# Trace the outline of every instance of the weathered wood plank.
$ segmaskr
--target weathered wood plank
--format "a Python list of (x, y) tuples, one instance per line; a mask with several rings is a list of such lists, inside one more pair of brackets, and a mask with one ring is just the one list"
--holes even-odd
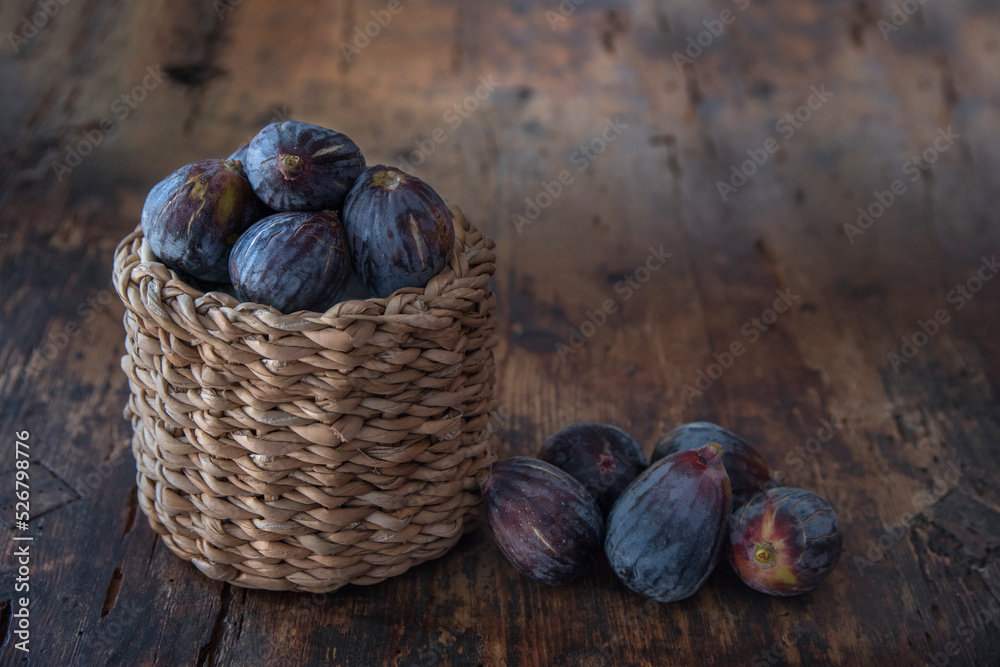
[[(326, 2), (290, 8), (261, 2), (131, 4), (94, 0), (63, 5), (36, 35), (0, 54), (0, 282), (6, 287), (0, 329), (0, 430), (30, 430), (38, 506), (32, 590), (34, 664), (567, 664), (732, 663), (911, 663), (986, 664), (997, 654), (996, 609), (1000, 511), (993, 444), (1000, 435), (995, 387), (1000, 376), (1000, 282), (987, 281), (968, 299), (956, 293), (1000, 247), (996, 218), (998, 10), (977, 2), (928, 3), (883, 39), (891, 3), (588, 2), (557, 19), (558, 3), (408, 3), (347, 59), (342, 50), (386, 4)], [(128, 387), (120, 370), (122, 309), (109, 288), (111, 254), (117, 241), (135, 225), (147, 188), (177, 166), (208, 155), (225, 156), (267, 122), (288, 117), (338, 127), (365, 148), (369, 162), (401, 165), (434, 185), (498, 241), (499, 383), (508, 451), (533, 454), (546, 434), (577, 420), (609, 421), (630, 430), (649, 451), (662, 432), (681, 422), (708, 418), (743, 433), (798, 485), (817, 490), (837, 507), (846, 534), (842, 564), (821, 590), (789, 600), (754, 594), (723, 566), (693, 599), (659, 606), (624, 590), (603, 561), (574, 586), (552, 590), (520, 578), (482, 532), (468, 536), (447, 556), (380, 585), (309, 597), (239, 589), (208, 580), (166, 551), (137, 509), (128, 425), (120, 418)], [(941, 309), (949, 318), (896, 370), (891, 356)], [(0, 7), (0, 33), (18, 35), (39, 5), (21, 0)], [(673, 58), (726, 10), (733, 18), (682, 68)], [(924, 172), (909, 166), (949, 125), (959, 134)], [(902, 185), (862, 234), (844, 228), (881, 197)], [(12, 588), (0, 588), (0, 627), (10, 633)], [(760, 330), (778, 291), (791, 305)], [(729, 180), (754, 155), (759, 163), (743, 185)], [(796, 122), (787, 121), (818, 91), (830, 91)], [(5, 532), (3, 582), (15, 571)], [(0, 661), (21, 662), (8, 639)]]

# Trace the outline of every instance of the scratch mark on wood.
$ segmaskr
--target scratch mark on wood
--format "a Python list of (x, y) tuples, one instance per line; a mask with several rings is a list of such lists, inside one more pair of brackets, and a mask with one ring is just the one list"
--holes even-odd
[(131, 532), (135, 527), (137, 516), (137, 508), (138, 504), (137, 497), (137, 486), (132, 486), (130, 490), (128, 499), (127, 516), (123, 533), (123, 537)]
[(104, 603), (100, 614), (101, 618), (105, 617), (115, 607), (123, 578), (123, 573), (120, 565), (115, 568), (107, 589)]
[(151, 549), (147, 563), (145, 574), (148, 575), (149, 569), (152, 563), (157, 547), (160, 542), (159, 536), (156, 536), (152, 543)]

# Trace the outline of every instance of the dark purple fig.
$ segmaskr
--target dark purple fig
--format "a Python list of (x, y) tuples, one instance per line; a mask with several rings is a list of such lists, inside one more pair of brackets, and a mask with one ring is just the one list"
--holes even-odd
[(718, 563), (727, 532), (732, 500), (729, 478), (722, 464), (722, 449), (717, 443), (711, 443), (698, 449), (677, 452), (653, 464), (637, 477), (621, 495), (608, 516), (605, 549), (611, 567), (627, 587), (638, 593), (661, 602), (677, 601), (689, 597), (699, 589)]
[(210, 283), (220, 283), (228, 281), (228, 260), (231, 249), (240, 235), (264, 215), (264, 208), (256, 198), (239, 162), (209, 159), (192, 163), (178, 169), (153, 187), (146, 198), (141, 216), (143, 234), (151, 250), (163, 263), (182, 274)]
[(547, 585), (563, 585), (579, 577), (588, 568), (600, 546), (603, 530), (603, 519), (591, 495), (578, 481), (565, 472), (547, 463), (530, 457), (516, 456), (496, 463), (478, 475), (486, 521), (495, 541), (508, 560), (524, 575)]
[(784, 481), (784, 475), (778, 471), (772, 471), (763, 457), (758, 451), (739, 436), (718, 425), (707, 422), (694, 422), (681, 425), (665, 434), (654, 449), (652, 457), (653, 462), (679, 451), (696, 449), (710, 442), (717, 442), (723, 447), (723, 463), (732, 483), (733, 506), (738, 507), (747, 501), (754, 493), (781, 485)]
[(608, 424), (596, 423), (578, 423), (566, 427), (549, 437), (542, 446), (537, 458), (550, 463), (567, 472), (583, 484), (593, 496), (605, 517), (617, 498), (633, 479), (648, 466), (648, 461), (638, 442), (622, 429)]
[(771, 489), (756, 495), (746, 504), (732, 514), (730, 530), (729, 559), (740, 578), (751, 588), (771, 595), (788, 596), (804, 593), (815, 588), (828, 576), (838, 563), (842, 546), (842, 538), (836, 513), (825, 500), (813, 492), (795, 488), (784, 487)]
[(347, 285), (350, 274), (350, 261), (343, 227), (335, 211), (278, 213), (262, 219), (243, 234), (233, 248), (229, 265), (230, 278), (240, 300), (270, 305), (286, 314), (301, 310), (324, 311), (337, 302)]
[(277, 211), (303, 211), (340, 210), (347, 193), (366, 165), (359, 147), (347, 136), (333, 130), (297, 121), (267, 124), (251, 141), (247, 153), (246, 171), (255, 192), (264, 203)]
[(356, 273), (361, 281), (375, 296), (383, 298), (403, 287), (422, 287), (446, 266), (454, 248), (455, 236), (451, 212), (441, 197), (423, 181), (396, 168), (379, 165), (369, 168), (358, 178), (347, 197), (344, 207), (344, 220)]

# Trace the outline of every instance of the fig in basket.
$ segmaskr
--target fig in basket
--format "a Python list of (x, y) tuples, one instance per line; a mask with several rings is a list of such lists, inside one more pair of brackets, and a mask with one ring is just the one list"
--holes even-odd
[(356, 274), (360, 280), (373, 295), (382, 298), (403, 287), (423, 287), (447, 265), (455, 244), (455, 234), (451, 213), (442, 198), (425, 182), (394, 167), (378, 165), (366, 169), (357, 180), (348, 195), (344, 207), (344, 221)]
[(577, 423), (566, 427), (549, 437), (543, 444), (538, 457), (569, 473), (586, 487), (594, 497), (605, 517), (617, 498), (630, 482), (648, 466), (647, 458), (638, 442), (622, 429), (609, 424), (597, 423)]
[(238, 296), (241, 300), (269, 305), (286, 314), (301, 310), (324, 311), (338, 301), (347, 286), (350, 275), (350, 262), (343, 225), (334, 211), (315, 212), (288, 212), (271, 215), (254, 224), (239, 238), (230, 256), (229, 273)]
[(539, 582), (550, 585), (566, 584), (580, 576), (588, 568), (600, 546), (603, 530), (603, 518), (590, 493), (573, 477), (552, 465), (530, 457), (516, 456), (496, 463), (477, 474), (487, 523), (497, 545), (519, 572)]
[(178, 272), (208, 283), (224, 283), (229, 279), (228, 260), (231, 249), (241, 234), (264, 215), (266, 210), (254, 194), (240, 162), (207, 159), (181, 167), (152, 188), (145, 201), (141, 216), (143, 235), (152, 252), (166, 265)]
[(297, 121), (268, 124), (251, 140), (247, 149), (247, 174), (257, 196), (269, 206), (277, 211), (305, 211), (340, 210), (349, 190), (366, 165), (359, 147), (344, 134), (326, 128)]
[(842, 539), (837, 516), (830, 504), (813, 492), (794, 488), (775, 488), (755, 495), (748, 503), (733, 513), (731, 520), (729, 559), (740, 578), (753, 589), (773, 595), (788, 596), (804, 593), (818, 586), (836, 566), (841, 553)]
[(722, 427), (710, 422), (693, 422), (680, 425), (664, 435), (655, 447), (652, 457), (653, 462), (679, 451), (696, 449), (710, 442), (718, 442), (723, 450), (722, 461), (731, 482), (734, 507), (739, 507), (757, 492), (783, 485), (785, 476), (779, 471), (772, 471), (761, 453), (738, 435)]
[(653, 464), (635, 479), (617, 500), (608, 518), (605, 549), (610, 565), (626, 586), (643, 595), (661, 602), (677, 601), (693, 595), (711, 574), (721, 556), (731, 511), (731, 492), (730, 481), (722, 463), (722, 447), (714, 442), (697, 449), (677, 452)]

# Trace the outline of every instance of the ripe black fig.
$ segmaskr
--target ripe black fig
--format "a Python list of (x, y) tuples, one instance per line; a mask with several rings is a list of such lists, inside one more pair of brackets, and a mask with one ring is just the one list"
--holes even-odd
[(376, 296), (382, 298), (403, 287), (422, 287), (446, 266), (454, 248), (455, 236), (451, 212), (441, 197), (423, 181), (396, 168), (378, 165), (369, 168), (357, 179), (344, 204), (344, 220), (356, 274), (363, 284)]
[(716, 566), (727, 531), (732, 502), (729, 478), (722, 464), (722, 448), (715, 442), (697, 449), (677, 452), (653, 464), (637, 477), (621, 495), (608, 516), (605, 549), (610, 565), (625, 585), (634, 591), (661, 602), (677, 601), (688, 597), (698, 590)]
[(252, 139), (247, 150), (247, 174), (257, 196), (270, 207), (279, 211), (303, 211), (340, 210), (347, 193), (365, 166), (365, 160), (359, 148), (349, 137), (333, 130), (297, 121), (268, 124)]
[(286, 314), (301, 310), (324, 311), (337, 301), (347, 286), (350, 274), (350, 263), (343, 227), (335, 211), (280, 213), (266, 217), (247, 230), (237, 242), (230, 257), (229, 272), (238, 296), (241, 300), (271, 305)]
[(811, 491), (782, 487), (757, 494), (745, 505), (733, 513), (731, 521), (729, 559), (740, 578), (750, 587), (772, 595), (789, 596), (804, 593), (816, 587), (832, 572), (839, 560), (842, 546), (842, 538), (836, 513), (824, 499)]
[(530, 457), (517, 456), (493, 464), (489, 469), (481, 472), (478, 478), (488, 527), (500, 549), (519, 572), (548, 586), (566, 584), (582, 575), (589, 566), (600, 546), (604, 527), (601, 514), (589, 492), (569, 474), (547, 463)]
[(589, 489), (605, 517), (617, 498), (633, 479), (648, 466), (648, 461), (638, 442), (622, 429), (612, 425), (599, 423), (577, 423), (566, 427), (549, 437), (543, 444), (538, 457), (569, 473)]
[(723, 452), (722, 462), (732, 483), (733, 507), (738, 507), (747, 501), (754, 493), (784, 484), (784, 475), (778, 471), (772, 471), (760, 452), (735, 433), (715, 424), (707, 422), (694, 422), (681, 425), (665, 434), (653, 450), (652, 463), (678, 451), (697, 449), (710, 442), (717, 442), (722, 446)]
[(146, 198), (141, 217), (143, 234), (151, 250), (166, 265), (183, 274), (208, 283), (222, 283), (228, 281), (228, 260), (231, 249), (240, 235), (264, 215), (265, 210), (254, 194), (240, 162), (209, 159), (192, 163), (177, 170), (153, 187)]

